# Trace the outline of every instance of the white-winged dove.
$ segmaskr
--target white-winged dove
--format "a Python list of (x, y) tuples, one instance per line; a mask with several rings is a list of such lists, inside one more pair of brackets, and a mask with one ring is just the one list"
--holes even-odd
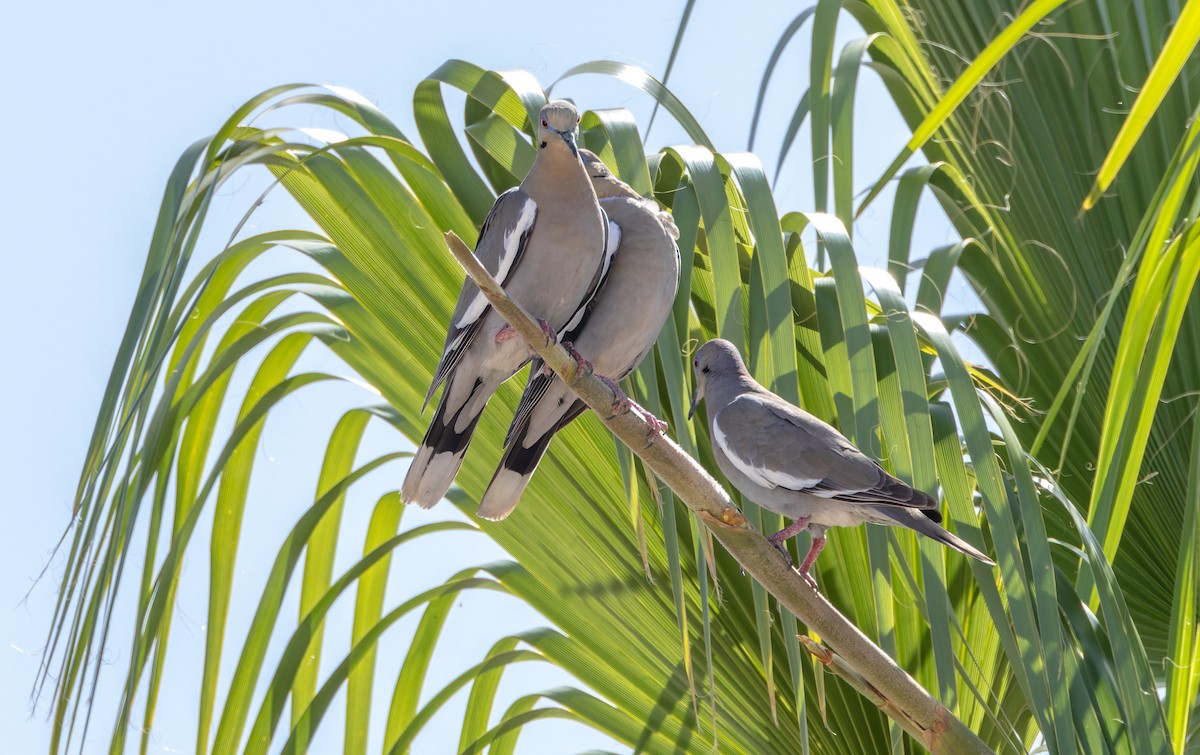
[(783, 551), (782, 543), (807, 528), (813, 536), (813, 543), (798, 572), (815, 587), (809, 570), (825, 544), (825, 530), (830, 527), (869, 523), (905, 526), (990, 565), (995, 565), (986, 555), (937, 524), (942, 520), (934, 498), (890, 475), (831, 426), (765, 389), (751, 377), (734, 345), (718, 338), (702, 345), (692, 358), (697, 383), (691, 411), (705, 399), (713, 452), (718, 465), (730, 482), (748, 499), (795, 522), (767, 539)]
[[(499, 195), (482, 227), (474, 253), (510, 296), (541, 322), (549, 338), (560, 331), (576, 317), (598, 289), (609, 245), (608, 228), (588, 174), (579, 157), (576, 144), (579, 113), (570, 102), (553, 100), (540, 110), (536, 158), (521, 185)], [(437, 410), (411, 464), (401, 490), (403, 501), (430, 508), (444, 496), (460, 467), (480, 415), (494, 391), (532, 357), (528, 347), (502, 319), (468, 277), (452, 314), (443, 354), (426, 397), (427, 404), (440, 383), (446, 383)]]
[[(596, 374), (603, 377), (620, 397), (615, 411), (641, 410), (619, 391), (615, 382), (634, 371), (653, 346), (673, 304), (678, 285), (679, 268), (678, 231), (670, 214), (662, 210), (654, 200), (641, 197), (634, 189), (615, 177), (598, 157), (585, 150), (579, 150), (603, 208), (621, 238), (606, 279), (581, 321), (561, 336), (589, 359)], [(498, 521), (513, 511), (554, 435), (587, 408), (562, 381), (537, 369), (536, 361), (506, 441), (506, 450), (477, 511), (481, 517)], [(656, 430), (661, 431), (661, 422), (645, 413)]]

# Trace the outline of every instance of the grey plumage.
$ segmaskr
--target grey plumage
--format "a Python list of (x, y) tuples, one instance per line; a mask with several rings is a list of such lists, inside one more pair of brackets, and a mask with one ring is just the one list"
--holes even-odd
[[(568, 324), (598, 288), (608, 235), (608, 224), (601, 211), (589, 176), (580, 159), (575, 142), (579, 115), (574, 106), (564, 100), (546, 104), (539, 116), (536, 159), (521, 185), (499, 196), (482, 227), (475, 254), (511, 297), (556, 333)], [(402, 487), (402, 500), (428, 507), (435, 505), (445, 494), (458, 471), (479, 418), (490, 396), (531, 357), (524, 340), (515, 337), (470, 279), (466, 280), (451, 318), (443, 353), (425, 401), (429, 401), (440, 384), (445, 385), (437, 410), (411, 464)]]
[(769, 539), (778, 546), (807, 527), (814, 537), (813, 546), (799, 570), (812, 583), (807, 572), (824, 546), (826, 528), (836, 526), (854, 526), (865, 522), (905, 526), (983, 562), (994, 564), (985, 554), (938, 525), (942, 518), (934, 498), (890, 475), (831, 426), (765, 389), (749, 375), (734, 345), (718, 338), (702, 345), (693, 358), (697, 389), (692, 407), (705, 400), (713, 451), (717, 464), (733, 486), (755, 503), (797, 521)]
[[(654, 200), (641, 197), (634, 189), (615, 177), (598, 157), (584, 150), (580, 152), (604, 211), (619, 230), (620, 241), (608, 275), (580, 326), (561, 336), (591, 361), (595, 373), (620, 381), (637, 367), (654, 344), (675, 300), (679, 271), (678, 231), (671, 217)], [(478, 510), (480, 517), (501, 520), (513, 510), (555, 434), (587, 409), (558, 377), (543, 374), (535, 364), (506, 441), (506, 449)]]

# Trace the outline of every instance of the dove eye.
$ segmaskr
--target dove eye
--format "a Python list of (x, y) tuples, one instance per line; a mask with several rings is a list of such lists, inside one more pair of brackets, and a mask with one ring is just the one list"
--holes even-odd
[(693, 363), (694, 367), (699, 367), (700, 362), (698, 357), (693, 360)]
[(542, 128), (548, 128), (548, 123), (547, 119), (543, 118), (542, 120), (541, 118), (541, 124)]

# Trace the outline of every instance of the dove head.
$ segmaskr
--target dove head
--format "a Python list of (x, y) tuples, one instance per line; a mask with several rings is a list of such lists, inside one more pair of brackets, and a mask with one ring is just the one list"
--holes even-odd
[(576, 145), (578, 124), (580, 120), (580, 115), (574, 105), (564, 100), (555, 100), (546, 104), (539, 113), (538, 128), (538, 143), (540, 149), (558, 148), (563, 142), (573, 156), (578, 157), (578, 150)]
[(612, 170), (608, 169), (604, 161), (600, 160), (600, 155), (596, 155), (592, 150), (580, 148), (580, 158), (583, 162), (583, 167), (587, 169), (588, 174), (588, 178), (598, 179), (607, 178), (612, 175)]
[(616, 177), (600, 157), (588, 150), (579, 148), (579, 156), (590, 179), (598, 199), (617, 198), (625, 198), (634, 199), (644, 203), (643, 209), (658, 214), (660, 210), (656, 202), (645, 199), (630, 186)]
[(704, 398), (707, 386), (714, 381), (729, 379), (737, 382), (749, 377), (740, 355), (733, 344), (723, 339), (713, 339), (702, 345), (693, 355), (692, 362), (696, 380), (696, 388), (688, 418), (691, 418), (700, 401)]
[(580, 158), (584, 165), (589, 177), (594, 180), (612, 179), (612, 174), (607, 166), (599, 156), (587, 149), (580, 148), (578, 151)]

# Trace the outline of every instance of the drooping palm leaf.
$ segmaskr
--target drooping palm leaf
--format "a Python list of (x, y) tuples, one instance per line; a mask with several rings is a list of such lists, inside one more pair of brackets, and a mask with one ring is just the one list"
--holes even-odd
[[(1002, 3), (953, 5), (875, 0), (847, 6), (867, 31), (896, 40), (875, 49), (876, 67), (915, 132), (905, 154), (886, 170), (862, 204), (868, 204), (914, 148), (970, 178), (971, 191), (938, 192), (952, 222), (978, 245), (962, 253), (960, 265), (992, 317), (974, 331), (976, 341), (1016, 392), (1028, 400), (1015, 434), (1034, 450), (1070, 499), (1083, 508), (1115, 569), (1153, 665), (1156, 686), (1168, 683), (1172, 749), (1183, 752), (1196, 695), (1192, 670), (1198, 613), (1193, 601), (1195, 530), (1186, 524), (1192, 498), (1189, 477), (1196, 451), (1190, 432), (1197, 367), (1194, 363), (1196, 324), (1187, 306), (1193, 277), (1188, 249), (1195, 217), (1195, 55), (1195, 3)], [(1055, 559), (1082, 597), (1091, 597), (1096, 578), (1087, 561), (1059, 553)], [(1072, 543), (1074, 524), (1051, 508), (1050, 532)], [(1106, 199), (1095, 192), (1108, 187), (1122, 161), (1129, 161)], [(1078, 213), (1086, 195), (1090, 212)]]
[[(978, 341), (1005, 379), (1031, 406), (1016, 427), (1022, 442), (1033, 447), (1071, 499), (1084, 506), (1122, 583), (1140, 586), (1127, 597), (1151, 658), (1165, 659), (1171, 626), (1172, 575), (1190, 540), (1181, 538), (1192, 447), (1188, 430), (1194, 410), (1189, 401), (1159, 399), (1193, 395), (1199, 371), (1194, 361), (1197, 325), (1189, 312), (1174, 327), (1158, 297), (1140, 298), (1128, 286), (1139, 263), (1158, 265), (1165, 244), (1185, 233), (1193, 220), (1194, 168), (1188, 127), (1197, 106), (1193, 80), (1198, 62), (1180, 51), (1194, 44), (1195, 30), (1184, 24), (1169, 50), (1163, 48), (1181, 4), (1086, 2), (1057, 8), (995, 66), (989, 80), (948, 117), (924, 150), (930, 160), (945, 160), (967, 176), (987, 213), (948, 213), (964, 234), (979, 239), (979, 248), (965, 251), (959, 265), (1010, 339), (983, 338)], [(919, 102), (957, 76), (1022, 6), (1018, 2), (947, 7), (882, 0), (848, 7), (869, 31), (884, 31), (901, 42), (896, 57), (878, 61), (900, 73), (924, 71), (923, 80), (896, 97), (904, 116), (915, 126), (927, 117)], [(1107, 200), (1082, 215), (1078, 209), (1161, 50), (1183, 68), (1175, 84), (1148, 82), (1162, 102)], [(1067, 521), (1054, 514), (1050, 531), (1066, 537)], [(1121, 349), (1130, 349), (1126, 368), (1119, 367)], [(1090, 580), (1085, 569), (1078, 588), (1086, 593)], [(904, 20), (914, 14), (924, 22), (914, 27)], [(896, 93), (895, 76), (883, 80)], [(1155, 334), (1149, 342), (1135, 331)], [(1139, 280), (1152, 278), (1149, 267)]]

